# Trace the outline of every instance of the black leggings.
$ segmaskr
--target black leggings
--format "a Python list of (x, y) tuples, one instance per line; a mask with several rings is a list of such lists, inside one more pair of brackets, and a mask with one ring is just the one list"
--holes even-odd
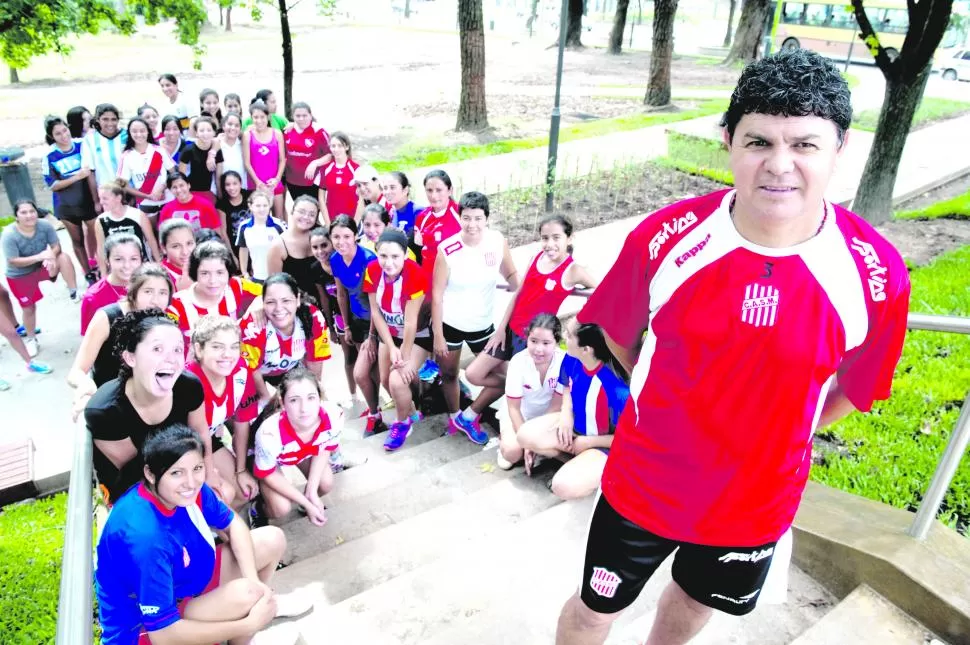
[(294, 185), (286, 181), (286, 187), (293, 201), (302, 195), (306, 195), (316, 199), (318, 195), (318, 189), (316, 185), (304, 186)]

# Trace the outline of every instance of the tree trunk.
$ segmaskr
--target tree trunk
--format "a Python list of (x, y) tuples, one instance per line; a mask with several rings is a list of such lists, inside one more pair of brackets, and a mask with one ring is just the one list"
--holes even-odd
[(225, 32), (231, 32), (232, 30), (231, 15), (232, 9), (231, 5), (225, 8)]
[(775, 0), (744, 0), (741, 14), (734, 40), (734, 43), (723, 64), (729, 64), (738, 61), (748, 63), (758, 59), (761, 49), (762, 38), (768, 18), (775, 6)]
[(609, 38), (609, 46), (608, 51), (612, 54), (620, 54), (622, 46), (622, 39), (626, 23), (629, 4), (629, 0), (618, 0), (612, 28)]
[(732, 39), (734, 18), (737, 4), (737, 0), (730, 0), (729, 13), (727, 25), (723, 43), (723, 47), (730, 47)]
[(567, 28), (565, 46), (568, 48), (582, 48), (581, 36), (582, 32), (582, 21), (584, 6), (584, 0), (568, 0), (568, 11)]
[(469, 131), (480, 130), (488, 127), (485, 88), (485, 45), (482, 0), (458, 0), (458, 17), (460, 37), (461, 90), (456, 129)]
[(409, 20), (410, 16), (410, 0), (405, 0), (404, 13), (404, 18)]
[(219, 10), (220, 18), (219, 25), (223, 27), (224, 22), (223, 13), (223, 7), (219, 5)]
[(20, 82), (19, 74), (17, 68), (9, 67), (9, 76), (10, 84), (19, 84)]
[(677, 8), (678, 0), (654, 0), (654, 12), (649, 84), (644, 100), (645, 104), (658, 107), (669, 105), (671, 97), (671, 86), (670, 81), (674, 39), (674, 21)]
[(887, 222), (892, 214), (892, 196), (904, 146), (931, 71), (931, 65), (927, 64), (915, 79), (904, 79), (897, 73), (887, 79), (883, 104), (870, 152), (851, 209), (873, 224)]
[(291, 117), (293, 75), (293, 57), (291, 33), (289, 24), (287, 0), (278, 0), (282, 39), (283, 61), (284, 105), (284, 111), (287, 118)]

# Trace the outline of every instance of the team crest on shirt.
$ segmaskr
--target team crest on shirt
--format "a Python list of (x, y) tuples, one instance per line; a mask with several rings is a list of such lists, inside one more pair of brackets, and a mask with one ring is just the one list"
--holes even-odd
[(191, 560), (187, 548), (183, 545), (183, 565), (186, 569), (189, 567)]
[(755, 284), (748, 285), (745, 289), (745, 296), (742, 304), (741, 321), (757, 327), (774, 326), (779, 302), (779, 289), (769, 286)]
[(594, 567), (593, 571), (589, 584), (591, 589), (599, 595), (605, 598), (613, 598), (622, 580), (619, 575), (603, 567)]
[(306, 147), (310, 147), (314, 144), (313, 139), (309, 138), (305, 138), (304, 141)]
[(488, 251), (484, 253), (484, 259), (487, 266), (491, 267), (496, 265), (498, 261), (496, 253), (492, 251)]

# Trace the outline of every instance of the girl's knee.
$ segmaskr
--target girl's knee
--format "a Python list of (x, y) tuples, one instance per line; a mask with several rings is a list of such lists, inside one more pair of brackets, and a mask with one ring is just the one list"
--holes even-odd
[(285, 535), (282, 529), (276, 526), (265, 526), (253, 530), (252, 533), (256, 559), (262, 561), (274, 560), (279, 560), (282, 556), (286, 548), (287, 543)]
[(265, 510), (268, 516), (272, 518), (279, 518), (288, 514), (292, 509), (292, 504), (288, 499), (277, 497), (268, 498), (264, 495)]
[(595, 491), (595, 487), (591, 487), (589, 483), (580, 481), (569, 474), (568, 470), (565, 474), (561, 469), (553, 478), (551, 484), (551, 489), (554, 494), (561, 499), (566, 500), (571, 500), (583, 498)]
[(260, 598), (262, 594), (262, 588), (258, 586), (255, 582), (243, 577), (241, 578), (236, 578), (221, 585), (226, 590), (226, 604), (230, 606), (226, 608), (233, 614), (246, 615), (253, 606)]

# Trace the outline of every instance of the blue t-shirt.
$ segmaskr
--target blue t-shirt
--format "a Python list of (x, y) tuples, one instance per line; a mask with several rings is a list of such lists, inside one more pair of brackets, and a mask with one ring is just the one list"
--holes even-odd
[(620, 414), (630, 395), (629, 386), (616, 375), (608, 365), (601, 363), (593, 372), (588, 372), (580, 361), (574, 357), (567, 355), (563, 360), (559, 377), (560, 386), (570, 386), (574, 420), (574, 431), (578, 434), (590, 436), (613, 434)]
[(195, 505), (168, 510), (141, 483), (133, 487), (119, 499), (111, 511), (97, 546), (96, 590), (104, 645), (136, 645), (143, 625), (147, 632), (158, 631), (180, 620), (177, 604), (179, 600), (201, 594), (213, 576), (215, 564), (215, 544), (209, 527), (219, 530), (227, 529), (233, 517), (232, 511), (204, 483)]
[(347, 291), (352, 314), (359, 319), (370, 320), (369, 302), (367, 294), (363, 293), (363, 280), (367, 265), (372, 261), (376, 259), (376, 255), (371, 251), (358, 245), (356, 254), (348, 266), (338, 252), (333, 252), (330, 259), (334, 278), (340, 282)]
[[(46, 184), (49, 188), (57, 181), (67, 179), (75, 175), (82, 167), (80, 139), (74, 139), (70, 151), (62, 151), (56, 144), (52, 144), (41, 160), (41, 170)], [(93, 204), (91, 199), (88, 185), (86, 181), (78, 181), (65, 189), (53, 192), (53, 205), (56, 211), (60, 206), (71, 207), (78, 207)]]
[(420, 207), (415, 205), (413, 201), (408, 201), (407, 205), (402, 210), (395, 209), (395, 218), (392, 225), (402, 230), (409, 236), (412, 232), (417, 215), (421, 213), (426, 207)]

